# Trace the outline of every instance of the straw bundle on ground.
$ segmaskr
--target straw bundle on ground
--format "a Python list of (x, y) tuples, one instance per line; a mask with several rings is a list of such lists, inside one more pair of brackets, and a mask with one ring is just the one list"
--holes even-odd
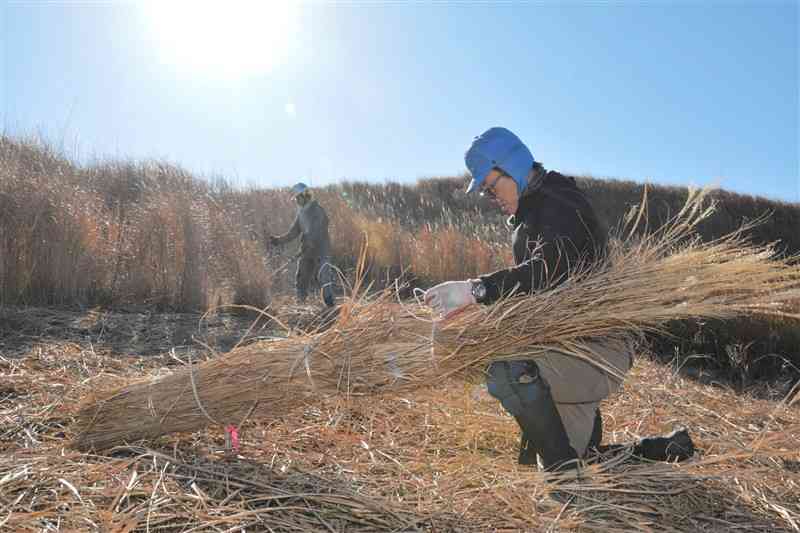
[(776, 257), (773, 248), (749, 245), (741, 231), (707, 244), (693, 236), (694, 226), (713, 211), (703, 206), (703, 193), (691, 195), (684, 210), (662, 228), (639, 237), (632, 233), (612, 245), (606, 262), (590, 270), (576, 269), (564, 284), (527, 296), (509, 298), (490, 307), (474, 307), (443, 324), (432, 322), (423, 307), (393, 303), (391, 291), (369, 298), (356, 296), (343, 306), (333, 327), (319, 333), (254, 344), (161, 379), (136, 383), (95, 401), (80, 412), (81, 430), (75, 446), (99, 449), (177, 431), (197, 430), (211, 423), (238, 424), (260, 403), (260, 415), (280, 416), (305, 403), (330, 395), (399, 391), (431, 384), (449, 375), (481, 372), (490, 361), (519, 357), (534, 358), (541, 350), (552, 349), (593, 362), (610, 373), (617, 373), (593, 352), (589, 340), (600, 337), (619, 337), (658, 329), (671, 320), (695, 317), (724, 318), (755, 314), (800, 318), (795, 306), (800, 297), (800, 264)]

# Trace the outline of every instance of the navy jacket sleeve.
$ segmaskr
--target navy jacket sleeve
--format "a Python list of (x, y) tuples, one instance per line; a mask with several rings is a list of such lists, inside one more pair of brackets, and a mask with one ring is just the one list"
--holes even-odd
[(483, 303), (491, 303), (510, 294), (528, 294), (536, 290), (554, 286), (563, 281), (570, 270), (582, 261), (582, 255), (572, 236), (582, 236), (585, 228), (578, 214), (561, 212), (550, 217), (548, 213), (542, 213), (548, 222), (540, 226), (536, 235), (528, 235), (529, 258), (518, 265), (489, 274), (480, 277), (487, 290)]

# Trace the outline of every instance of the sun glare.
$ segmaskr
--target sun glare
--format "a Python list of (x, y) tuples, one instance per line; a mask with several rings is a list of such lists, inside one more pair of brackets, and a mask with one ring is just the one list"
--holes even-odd
[(296, 30), (296, 11), (289, 0), (248, 1), (244, 0), (216, 1), (153, 1), (145, 3), (147, 18), (153, 28), (160, 53), (165, 62), (173, 63), (176, 67), (208, 72), (215, 75), (236, 77), (269, 72), (289, 60), (292, 36)]

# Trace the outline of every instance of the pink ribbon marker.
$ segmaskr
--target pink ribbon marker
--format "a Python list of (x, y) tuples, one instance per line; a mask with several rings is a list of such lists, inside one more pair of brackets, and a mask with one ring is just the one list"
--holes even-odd
[(237, 453), (239, 452), (239, 438), (238, 429), (233, 425), (228, 425), (225, 429), (226, 438), (226, 442), (233, 451)]

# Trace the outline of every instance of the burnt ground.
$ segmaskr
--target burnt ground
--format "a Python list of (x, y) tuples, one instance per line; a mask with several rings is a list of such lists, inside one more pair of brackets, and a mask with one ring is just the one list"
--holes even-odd
[[(147, 309), (119, 310), (90, 309), (86, 310), (10, 306), (0, 307), (0, 357), (20, 359), (42, 345), (72, 343), (83, 349), (123, 356), (158, 356), (172, 353), (179, 355), (188, 351), (225, 353), (239, 343), (244, 344), (286, 334), (285, 326), (295, 330), (312, 331), (321, 326), (331, 313), (314, 305), (302, 306), (280, 303), (273, 309), (266, 309), (262, 315), (254, 310), (233, 308), (203, 315), (199, 313), (158, 313)], [(281, 325), (271, 317), (280, 317)]]

